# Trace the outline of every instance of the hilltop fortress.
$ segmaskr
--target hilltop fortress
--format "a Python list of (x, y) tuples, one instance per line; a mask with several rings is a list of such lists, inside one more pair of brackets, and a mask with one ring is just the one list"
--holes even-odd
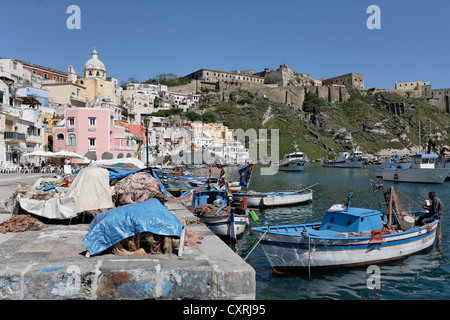
[[(273, 101), (287, 104), (301, 111), (306, 92), (315, 92), (320, 97), (329, 102), (342, 102), (349, 99), (351, 90), (356, 90), (363, 94), (370, 92), (394, 92), (406, 98), (424, 98), (430, 103), (450, 113), (450, 101), (449, 97), (450, 89), (432, 89), (430, 83), (425, 81), (395, 82), (395, 89), (374, 88), (364, 89), (364, 74), (350, 73), (327, 79), (313, 79), (307, 74), (292, 71), (287, 65), (283, 64), (276, 70), (266, 69), (260, 73), (253, 70), (222, 71), (211, 69), (200, 69), (186, 76), (191, 80), (189, 84), (175, 87), (171, 87), (171, 91), (187, 94), (196, 94), (209, 91), (214, 91), (219, 93), (221, 101), (228, 101), (231, 92), (237, 88), (256, 93)], [(397, 103), (397, 105), (386, 105), (394, 113), (401, 113), (405, 106)]]

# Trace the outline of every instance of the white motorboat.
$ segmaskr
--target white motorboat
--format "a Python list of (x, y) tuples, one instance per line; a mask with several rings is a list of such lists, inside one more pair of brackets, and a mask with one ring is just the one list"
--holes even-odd
[(298, 148), (297, 144), (293, 143), (293, 144), (295, 151), (291, 153), (287, 154), (284, 155), (278, 166), (279, 170), (286, 171), (303, 171), (305, 167), (309, 162), (307, 155), (304, 153), (299, 151)]
[(323, 167), (327, 167), (350, 168), (358, 168), (362, 167), (363, 161), (362, 152), (360, 151), (354, 151), (352, 152), (340, 152), (338, 157), (332, 160), (324, 159), (321, 160), (321, 164)]
[(408, 182), (423, 183), (443, 183), (450, 173), (450, 168), (436, 168), (436, 162), (439, 156), (436, 154), (417, 154), (410, 156), (412, 159), (411, 167), (406, 169), (392, 168), (386, 168), (382, 169), (382, 176), (383, 180), (388, 181)]
[(303, 171), (305, 167), (309, 162), (309, 161), (306, 155), (302, 152), (300, 152), (296, 150), (296, 151), (285, 155), (279, 164), (279, 170), (286, 171)]

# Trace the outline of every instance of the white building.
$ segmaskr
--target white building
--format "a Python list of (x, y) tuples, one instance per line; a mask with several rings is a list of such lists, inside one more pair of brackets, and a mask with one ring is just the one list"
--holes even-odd
[(41, 89), (42, 77), (35, 75), (30, 71), (24, 68), (21, 62), (11, 59), (0, 59), (0, 130), (1, 134), (0, 139), (0, 164), (25, 162), (27, 159), (22, 158), (23, 154), (36, 150), (42, 150), (44, 139), (44, 133), (42, 128), (41, 111), (41, 106), (48, 106), (48, 91)]

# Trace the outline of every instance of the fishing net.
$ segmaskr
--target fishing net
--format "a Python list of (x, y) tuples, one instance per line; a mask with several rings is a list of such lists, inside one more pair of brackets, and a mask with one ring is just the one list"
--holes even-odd
[[(180, 240), (179, 238), (170, 236), (161, 236), (148, 232), (144, 232), (127, 238), (117, 243), (113, 247), (113, 253), (116, 255), (128, 256), (129, 255), (141, 255), (161, 253), (164, 254), (169, 254), (173, 252), (173, 250), (179, 248)], [(194, 247), (198, 244), (201, 244), (201, 241), (204, 237), (191, 230), (187, 229), (184, 244), (186, 246)]]
[(206, 205), (201, 205), (197, 206), (194, 210), (194, 213), (204, 217), (209, 216), (225, 216), (230, 215), (231, 211), (231, 207), (229, 206), (224, 207), (218, 214), (217, 211), (221, 208), (212, 204), (204, 204)]
[(0, 224), (0, 233), (6, 234), (8, 232), (14, 232), (35, 231), (40, 230), (44, 228), (44, 224), (40, 221), (34, 218), (29, 215), (17, 215)]
[(118, 181), (115, 185), (115, 195), (116, 199), (115, 202), (116, 206), (119, 206), (127, 204), (138, 203), (145, 201), (151, 198), (157, 198), (160, 202), (164, 204), (165, 200), (164, 194), (160, 191), (159, 183), (156, 178), (155, 178), (149, 173), (142, 171), (130, 175)]

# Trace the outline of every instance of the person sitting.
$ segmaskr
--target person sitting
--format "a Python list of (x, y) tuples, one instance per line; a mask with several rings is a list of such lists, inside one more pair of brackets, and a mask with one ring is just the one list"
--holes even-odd
[(440, 219), (443, 211), (443, 206), (441, 200), (437, 197), (435, 192), (433, 191), (432, 191), (428, 193), (428, 196), (431, 201), (431, 206), (428, 206), (424, 205), (423, 208), (428, 210), (428, 213), (424, 215), (419, 217), (417, 224), (418, 226), (422, 226), (427, 223), (429, 223), (435, 220), (436, 219)]

